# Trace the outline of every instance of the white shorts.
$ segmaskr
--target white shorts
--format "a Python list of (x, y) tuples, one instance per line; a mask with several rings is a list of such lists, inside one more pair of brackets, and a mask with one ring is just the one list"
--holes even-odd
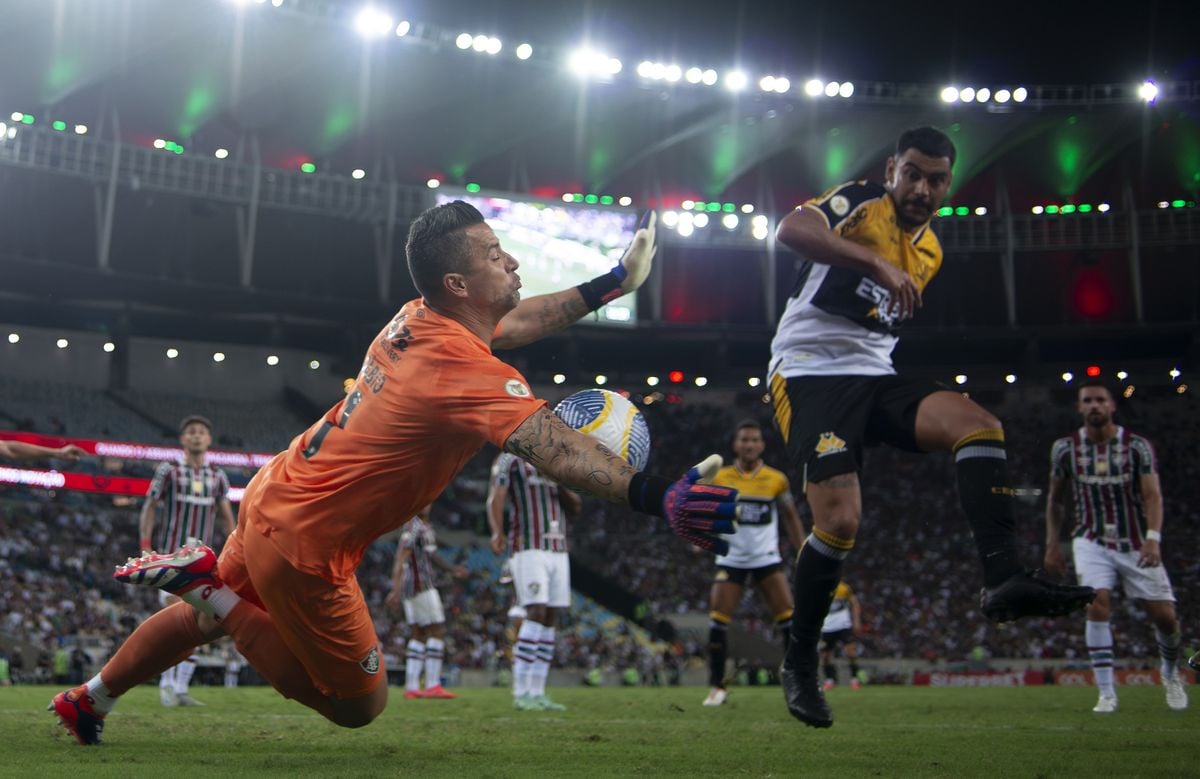
[(1087, 538), (1078, 537), (1073, 539), (1072, 546), (1076, 571), (1080, 584), (1098, 589), (1114, 590), (1119, 577), (1127, 597), (1150, 601), (1175, 601), (1169, 577), (1163, 565), (1151, 568), (1138, 567), (1139, 551), (1122, 552), (1111, 549)]
[(403, 605), (406, 624), (423, 627), (430, 625), (443, 624), (445, 620), (442, 602), (438, 590), (433, 587), (418, 593), (415, 597), (403, 600)]
[(564, 552), (550, 552), (538, 550), (526, 550), (513, 555), (511, 564), (514, 588), (518, 603), (523, 607), (531, 605), (543, 605), (555, 608), (566, 608), (570, 606), (571, 592), (569, 570), (569, 555)]

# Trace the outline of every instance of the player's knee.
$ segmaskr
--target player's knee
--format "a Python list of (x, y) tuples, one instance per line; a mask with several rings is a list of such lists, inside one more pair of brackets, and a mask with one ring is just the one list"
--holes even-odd
[(857, 505), (847, 504), (831, 506), (827, 514), (818, 521), (814, 520), (814, 524), (817, 529), (841, 539), (852, 539), (856, 537), (860, 521), (860, 517)]
[(374, 721), (383, 711), (387, 705), (387, 689), (384, 685), (373, 693), (363, 697), (349, 700), (335, 700), (331, 720), (335, 724), (346, 729), (355, 729), (363, 727)]

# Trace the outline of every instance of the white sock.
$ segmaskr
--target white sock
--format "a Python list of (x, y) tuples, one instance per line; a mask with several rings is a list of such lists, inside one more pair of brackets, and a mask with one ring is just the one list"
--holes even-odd
[(428, 689), (433, 687), (440, 686), (440, 675), (443, 661), (444, 643), (440, 638), (429, 638), (426, 642), (425, 665), (425, 688)]
[(113, 707), (118, 697), (112, 695), (102, 681), (99, 673), (86, 683), (88, 691), (88, 695), (92, 698), (93, 708), (96, 712), (103, 715), (109, 713)]
[(420, 676), (425, 657), (425, 643), (410, 638), (406, 648), (406, 669), (405, 686), (406, 690), (415, 692), (420, 691)]
[(1110, 623), (1106, 621), (1101, 622), (1088, 620), (1086, 623), (1085, 638), (1091, 661), (1095, 682), (1102, 695), (1115, 695), (1113, 679), (1113, 641)]
[(1164, 678), (1175, 675), (1178, 670), (1178, 658), (1181, 641), (1181, 633), (1178, 627), (1173, 633), (1167, 634), (1156, 627), (1155, 632), (1161, 659), (1161, 672)]
[(197, 587), (179, 597), (183, 601), (219, 620), (226, 618), (229, 614), (242, 600), (229, 586), (225, 585), (219, 588), (206, 587)]
[(161, 672), (159, 685), (161, 689), (164, 689), (174, 691), (177, 666), (174, 666)]
[(178, 664), (175, 669), (175, 691), (177, 695), (186, 695), (189, 690), (190, 681), (194, 673), (197, 664), (190, 658)]
[(550, 666), (553, 660), (556, 631), (554, 627), (543, 626), (537, 652), (537, 657), (533, 669), (533, 693), (534, 697), (544, 695)]
[(513, 651), (513, 663), (514, 695), (518, 697), (532, 694), (534, 666), (537, 658), (537, 652), (543, 626), (526, 618), (521, 625)]

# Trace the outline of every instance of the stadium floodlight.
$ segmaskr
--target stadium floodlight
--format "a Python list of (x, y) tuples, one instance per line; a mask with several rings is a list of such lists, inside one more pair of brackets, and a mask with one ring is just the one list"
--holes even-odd
[(284, 0), (271, 0), (271, 3), (273, 7), (278, 8), (282, 6)]
[(527, 43), (521, 43), (516, 48), (515, 52), (518, 59), (523, 60), (527, 60), (532, 56), (533, 50), (532, 46)]
[(980, 103), (985, 103), (990, 99), (991, 93), (989, 89), (985, 87), (977, 89), (975, 97), (976, 101)]
[(848, 81), (842, 83), (839, 88), (838, 93), (840, 97), (848, 99), (854, 94), (854, 84)]
[(725, 87), (731, 91), (737, 92), (742, 90), (747, 86), (749, 79), (746, 73), (740, 70), (733, 70), (726, 73), (724, 79)]
[(960, 89), (959, 92), (959, 100), (965, 103), (974, 101), (975, 96), (975, 91), (973, 87), (968, 86)]
[(967, 383), (968, 377), (964, 374), (957, 374), (954, 378), (956, 384), (963, 385)]
[(22, 122), (24, 115), (22, 112), (16, 111), (11, 114), (11, 120), (14, 122)]
[(60, 349), (64, 349), (68, 347), (69, 343), (68, 339), (64, 338), (59, 338), (56, 342), (56, 346)]
[(1127, 379), (1129, 375), (1126, 371), (1122, 370), (1116, 373), (1116, 377), (1120, 380), (1123, 381)]
[(179, 350), (173, 347), (171, 347), (166, 350), (166, 355), (168, 359), (176, 359), (179, 355)]
[(628, 196), (621, 196), (618, 201), (618, 205), (627, 207), (632, 204), (632, 198)]
[(781, 94), (786, 94), (791, 88), (791, 83), (789, 79), (785, 77), (776, 77), (774, 87), (774, 92)]
[(679, 223), (679, 217), (678, 213), (672, 210), (669, 210), (662, 213), (661, 219), (664, 226), (668, 228), (673, 228)]
[(1036, 205), (1031, 208), (1031, 212), (1036, 215), (1041, 215), (1044, 211), (1044, 207), (1040, 205)]
[(279, 364), (280, 358), (276, 355), (271, 354), (266, 357), (266, 364), (273, 367)]
[(657, 386), (660, 381), (659, 377), (651, 375), (646, 378), (646, 384), (649, 386)]
[(573, 193), (565, 193), (561, 196), (564, 203), (569, 203), (573, 202)]
[(66, 130), (67, 126), (66, 122), (61, 120), (55, 120), (50, 124), (53, 130), (61, 132)]
[(685, 210), (691, 210), (695, 205), (695, 201), (690, 199), (686, 199), (681, 202), (681, 208)]
[(1018, 87), (1013, 90), (1012, 97), (1015, 102), (1022, 103), (1027, 99), (1028, 93), (1025, 87)]
[(396, 25), (395, 32), (396, 37), (404, 37), (411, 31), (411, 23), (407, 20), (402, 20)]
[(697, 376), (694, 380), (695, 386), (699, 387), (703, 387), (707, 385), (708, 381), (707, 377), (701, 376)]
[(360, 168), (352, 170), (351, 177), (356, 180), (362, 180), (365, 176), (365, 171)]
[(1100, 203), (1097, 208), (1098, 211), (1102, 213), (1106, 213), (1110, 210), (1111, 206), (1107, 203)]
[(829, 81), (825, 86), (824, 92), (827, 97), (834, 97), (839, 94), (840, 86), (839, 82), (833, 81)]
[(17, 344), (20, 340), (20, 335), (14, 332), (8, 334), (8, 342), (11, 344)]
[(1140, 99), (1147, 103), (1154, 103), (1159, 94), (1159, 87), (1151, 80), (1145, 80), (1139, 87), (1137, 91)]
[(112, 353), (115, 349), (115, 344), (112, 342), (105, 342), (102, 347), (103, 351), (107, 353)]
[(557, 385), (563, 384), (566, 380), (566, 376), (561, 373), (556, 373), (553, 377), (553, 383)]
[(218, 363), (222, 362), (226, 359), (226, 355), (222, 352), (215, 352), (212, 357), (213, 361)]
[(1017, 375), (1010, 373), (1005, 376), (1006, 383), (1011, 384), (1015, 384), (1017, 380)]
[(11, 140), (16, 137), (18, 129), (16, 126), (10, 126), (5, 134), (7, 138)]
[(768, 237), (769, 231), (765, 225), (754, 225), (752, 229), (752, 234), (755, 239), (760, 240), (764, 240)]
[(975, 209), (974, 213), (979, 216), (986, 215), (988, 212), (987, 208), (983, 206), (980, 206)]
[(489, 44), (490, 39), (487, 35), (478, 34), (472, 40), (472, 49), (479, 53), (486, 51)]
[(488, 55), (496, 55), (502, 50), (503, 46), (502, 41), (496, 37), (492, 37), (488, 39), (487, 45), (485, 50)]
[(716, 84), (718, 79), (718, 73), (713, 69), (707, 69), (702, 72), (701, 80), (704, 85), (711, 86)]
[(753, 388), (760, 386), (762, 380), (758, 377), (749, 377), (747, 381), (748, 385)]
[(1011, 92), (1007, 89), (1000, 89), (996, 91), (994, 98), (997, 103), (1005, 104), (1011, 99)]
[(375, 8), (368, 6), (359, 11), (355, 18), (355, 29), (366, 38), (377, 38), (385, 35), (394, 29), (392, 18), (384, 12)]
[(775, 90), (775, 76), (768, 75), (761, 78), (759, 82), (759, 88), (763, 91), (769, 92)]
[(1160, 209), (1165, 209), (1169, 207), (1170, 203), (1166, 200), (1157, 202), (1157, 207)]
[(161, 138), (156, 138), (153, 142), (153, 147), (157, 149), (164, 149), (166, 146), (166, 141)]
[(741, 206), (742, 213), (747, 214), (753, 213), (755, 208), (753, 204), (747, 203)]
[(584, 77), (602, 77), (615, 75), (623, 68), (620, 60), (598, 51), (586, 47), (573, 50), (568, 57), (567, 64), (569, 69), (577, 75)]
[(649, 79), (653, 77), (654, 63), (645, 59), (637, 65), (636, 71), (637, 75), (643, 78)]
[(805, 94), (811, 97), (818, 97), (824, 92), (824, 83), (819, 79), (814, 78), (806, 81), (804, 88)]
[(439, 187), (441, 183), (439, 179), (435, 178), (431, 178), (427, 180), (426, 184), (428, 188), (435, 189)]
[(707, 226), (709, 222), (709, 216), (705, 213), (698, 213), (693, 218), (693, 225), (697, 228), (703, 228)]
[(688, 83), (697, 84), (701, 82), (703, 74), (702, 70), (697, 67), (691, 67), (685, 72), (684, 76)]
[(314, 163), (310, 162), (305, 162), (300, 165), (300, 171), (307, 174), (316, 173), (316, 167)]
[(81, 124), (75, 124), (74, 129), (74, 133), (81, 135), (87, 134), (88, 128), (86, 124), (79, 123)]
[(310, 369), (315, 370), (319, 369), (320, 365), (320, 361), (313, 359), (308, 364)]
[(953, 86), (947, 86), (942, 89), (940, 95), (941, 100), (946, 103), (955, 103), (959, 98), (959, 90)]
[(215, 150), (214, 155), (217, 159), (225, 159), (229, 156), (229, 151), (224, 148), (219, 148)]
[(737, 228), (739, 221), (739, 217), (735, 214), (725, 214), (722, 218), (722, 224), (727, 230), (732, 230)]
[(598, 386), (602, 386), (606, 384), (608, 380), (607, 376), (603, 374), (597, 374), (594, 378), (595, 384)]
[(1069, 383), (1073, 380), (1074, 376), (1070, 371), (1066, 371), (1061, 374), (1061, 377), (1064, 383)]
[(691, 236), (694, 231), (694, 227), (692, 221), (680, 221), (677, 227), (677, 231), (680, 236), (685, 238)]
[(468, 49), (471, 47), (473, 40), (473, 36), (469, 33), (464, 32), (458, 35), (455, 41), (457, 48), (464, 50)]
[(682, 78), (682, 68), (678, 65), (672, 64), (666, 66), (665, 69), (663, 78), (667, 81), (672, 83), (677, 82)]
[(1177, 380), (1181, 375), (1180, 370), (1176, 367), (1169, 370), (1168, 374), (1173, 380)]

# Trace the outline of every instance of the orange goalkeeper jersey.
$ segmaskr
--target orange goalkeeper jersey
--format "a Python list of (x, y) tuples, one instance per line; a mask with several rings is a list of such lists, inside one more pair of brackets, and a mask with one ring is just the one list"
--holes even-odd
[(372, 342), (352, 390), (322, 418), (261, 469), (248, 486), (241, 506), (252, 522), (297, 569), (339, 584), (351, 578), (367, 547), (380, 536), (402, 525), (438, 496), (469, 459), (488, 441), (500, 447), (517, 427), (542, 405), (518, 371), (495, 357), (488, 346), (459, 322), (436, 313), (420, 299), (408, 302)]

